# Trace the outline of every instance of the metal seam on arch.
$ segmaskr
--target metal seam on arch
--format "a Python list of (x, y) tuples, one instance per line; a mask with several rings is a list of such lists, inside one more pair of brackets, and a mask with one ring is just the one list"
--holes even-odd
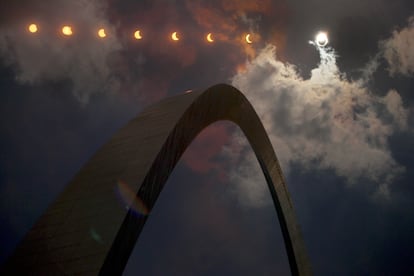
[[(138, 196), (151, 210), (166, 181), (183, 153), (198, 133), (211, 124), (220, 120), (230, 120), (240, 127), (254, 151), (265, 176), (276, 209), (284, 240), (292, 275), (311, 275), (311, 268), (289, 194), (278, 162), (270, 141), (259, 118), (251, 105), (242, 93), (232, 86), (220, 84), (203, 91), (192, 92), (167, 99), (149, 107), (116, 133), (114, 137), (100, 149), (80, 171), (29, 232), (6, 264), (5, 271), (17, 272), (28, 271), (41, 273), (47, 271), (47, 266), (57, 272), (115, 275), (122, 274), (137, 239), (148, 216), (138, 216), (121, 207), (113, 191), (118, 180), (122, 180), (131, 185)], [(92, 228), (100, 237), (103, 242), (99, 244), (83, 236)], [(32, 253), (34, 247), (47, 248), (36, 255)], [(70, 226), (72, 230), (68, 232), (61, 224)], [(43, 232), (53, 232), (52, 236), (43, 236)], [(62, 246), (62, 240), (68, 241), (69, 246)], [(50, 253), (50, 249), (54, 250), (55, 254)], [(56, 216), (56, 210), (61, 212)], [(58, 258), (56, 254), (64, 255)]]

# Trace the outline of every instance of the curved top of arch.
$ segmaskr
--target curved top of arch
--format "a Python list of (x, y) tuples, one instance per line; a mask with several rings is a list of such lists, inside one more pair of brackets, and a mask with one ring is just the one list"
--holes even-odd
[(276, 209), (285, 243), (292, 275), (311, 275), (311, 270), (300, 231), (279, 163), (264, 128), (252, 106), (240, 91), (230, 85), (218, 84), (206, 90), (188, 93), (166, 99), (146, 109), (117, 132), (82, 168), (55, 201), (49, 207), (24, 238), (7, 262), (2, 270), (8, 273), (54, 274), (87, 274), (114, 275), (121, 274), (131, 253), (147, 217), (136, 215), (119, 202), (116, 191), (119, 180), (127, 183), (147, 207), (151, 210), (166, 181), (182, 154), (199, 132), (212, 123), (221, 120), (230, 120), (241, 128), (254, 151), (265, 176)]

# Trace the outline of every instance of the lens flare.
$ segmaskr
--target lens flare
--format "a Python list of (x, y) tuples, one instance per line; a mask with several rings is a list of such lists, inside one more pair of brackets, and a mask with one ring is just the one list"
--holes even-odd
[(142, 39), (142, 36), (140, 30), (136, 30), (134, 33), (134, 35), (135, 39), (140, 40)]
[(72, 28), (73, 27), (69, 26), (66, 25), (62, 27), (62, 34), (66, 36), (71, 36), (73, 33)]
[(317, 46), (322, 47), (326, 46), (328, 43), (329, 42), (328, 37), (326, 32), (320, 32), (316, 35), (315, 40), (315, 44), (316, 42)]
[(173, 32), (171, 35), (172, 40), (177, 41), (181, 38), (178, 37), (178, 33), (177, 32)]
[(99, 235), (97, 231), (93, 228), (90, 228), (90, 232), (91, 238), (97, 242), (98, 243), (102, 244), (104, 243), (102, 239), (101, 235)]
[(143, 215), (145, 216), (149, 214), (149, 209), (139, 196), (136, 195), (136, 194), (129, 186), (125, 181), (119, 180), (118, 179), (117, 186), (117, 192), (121, 199), (125, 205), (126, 208), (130, 209), (136, 213), (137, 214)]
[(254, 41), (251, 40), (251, 34), (247, 34), (245, 37), (246, 42), (249, 44), (250, 44)]
[(106, 33), (104, 28), (102, 28), (98, 30), (98, 36), (101, 38), (105, 38), (106, 37)]
[(30, 24), (28, 27), (29, 32), (32, 33), (36, 33), (38, 30), (38, 26), (35, 24)]

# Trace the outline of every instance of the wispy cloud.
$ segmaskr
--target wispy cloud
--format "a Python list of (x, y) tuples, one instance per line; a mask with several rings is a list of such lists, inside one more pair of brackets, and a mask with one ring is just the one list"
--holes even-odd
[[(345, 74), (338, 69), (334, 49), (315, 46), (320, 54), (320, 64), (312, 70), (310, 79), (303, 79), (294, 65), (280, 61), (276, 56), (276, 47), (268, 44), (252, 62), (248, 63), (245, 71), (237, 74), (233, 79), (233, 84), (245, 94), (260, 116), (285, 173), (289, 173), (292, 164), (299, 164), (303, 169), (332, 170), (340, 177), (345, 178), (351, 186), (362, 179), (375, 184), (373, 195), (389, 196), (389, 188), (395, 178), (405, 170), (395, 161), (389, 147), (388, 140), (394, 133), (407, 128), (407, 111), (403, 106), (401, 98), (396, 90), (390, 90), (384, 97), (378, 96), (368, 88), (365, 80), (348, 80)], [(266, 189), (253, 184), (256, 180), (264, 180), (253, 154), (247, 154), (248, 150), (240, 150), (236, 152), (226, 149), (225, 152), (239, 167), (230, 174), (237, 192), (244, 202), (248, 202), (252, 205), (262, 205)], [(236, 134), (233, 140), (247, 149), (247, 141)]]
[[(14, 19), (0, 24), (0, 57), (15, 68), (17, 80), (22, 83), (40, 83), (48, 81), (68, 80), (72, 82), (74, 95), (83, 103), (87, 102), (92, 94), (109, 90), (117, 86), (115, 79), (108, 60), (108, 56), (121, 47), (116, 35), (115, 28), (105, 17), (105, 8), (100, 1), (74, 0), (76, 1), (30, 1), (33, 9), (33, 14), (27, 14), (22, 18)], [(74, 36), (69, 39), (62, 36), (59, 32), (64, 23), (73, 25)], [(28, 24), (33, 22), (39, 24), (39, 32), (31, 35), (27, 31)], [(103, 43), (97, 36), (97, 31), (99, 27), (104, 27), (108, 35)], [(9, 12), (19, 14), (23, 7), (11, 5)]]
[(384, 57), (389, 65), (389, 69), (391, 76), (397, 73), (408, 76), (414, 74), (414, 15), (408, 19), (408, 25), (400, 30), (393, 31), (392, 36), (388, 39), (381, 42), (381, 45)]

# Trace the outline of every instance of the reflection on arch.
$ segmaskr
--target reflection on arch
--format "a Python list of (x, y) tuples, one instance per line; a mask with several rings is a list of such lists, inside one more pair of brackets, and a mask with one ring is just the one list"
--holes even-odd
[(75, 176), (58, 198), (47, 210), (24, 238), (0, 272), (17, 275), (36, 275), (81, 274), (120, 275), (123, 270), (146, 220), (148, 216), (137, 216), (131, 209), (121, 205), (114, 190), (120, 180), (126, 182), (143, 202), (150, 211), (154, 205), (156, 200), (169, 176), (182, 154), (199, 132), (212, 123), (221, 120), (230, 120), (240, 127), (254, 150), (264, 174), (275, 205), (285, 243), (292, 275), (310, 275), (311, 271), (291, 201), (279, 165), (268, 137), (256, 113), (245, 97), (237, 89), (228, 85), (220, 84), (203, 91), (189, 93), (167, 99), (145, 110), (116, 133), (114, 137), (99, 150)]

